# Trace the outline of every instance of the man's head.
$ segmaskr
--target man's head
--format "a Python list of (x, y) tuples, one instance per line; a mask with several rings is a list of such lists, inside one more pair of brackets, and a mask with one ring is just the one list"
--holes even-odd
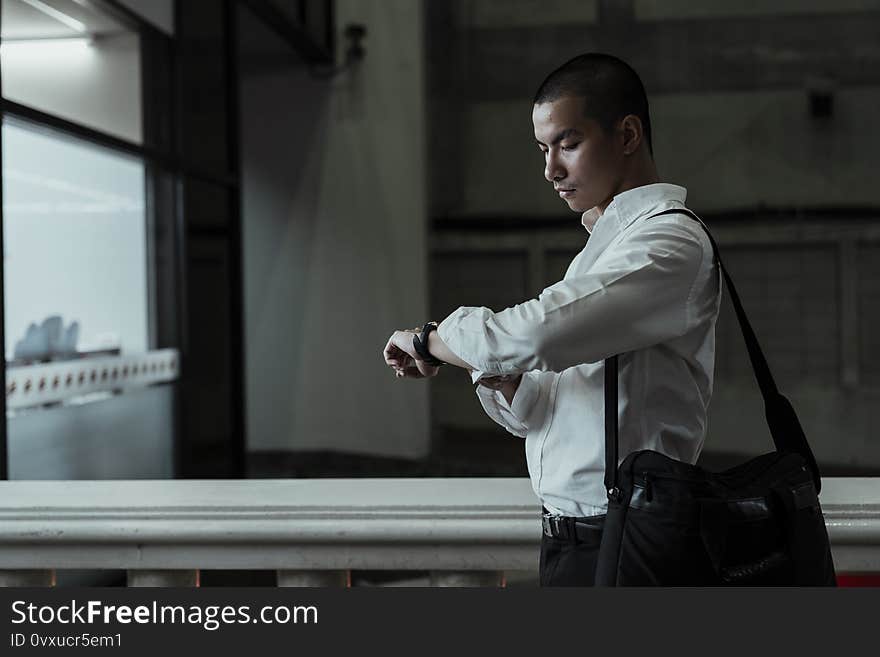
[(624, 62), (608, 54), (588, 53), (570, 60), (548, 75), (535, 94), (532, 116), (536, 141), (545, 155), (545, 175), (573, 211), (583, 212), (597, 206), (603, 210), (618, 192), (651, 181), (645, 179), (657, 174), (653, 164), (650, 121), (646, 93), (637, 73)]

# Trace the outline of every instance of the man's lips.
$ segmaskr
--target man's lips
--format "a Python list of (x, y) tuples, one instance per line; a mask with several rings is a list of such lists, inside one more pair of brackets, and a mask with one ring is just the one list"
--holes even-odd
[(557, 188), (556, 190), (560, 196), (564, 198), (572, 196), (575, 192), (575, 188)]

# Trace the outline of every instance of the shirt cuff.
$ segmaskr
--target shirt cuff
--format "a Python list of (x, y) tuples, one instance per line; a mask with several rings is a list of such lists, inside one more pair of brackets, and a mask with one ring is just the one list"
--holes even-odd
[(493, 390), (498, 401), (498, 405), (524, 424), (528, 424), (529, 416), (534, 408), (541, 390), (541, 384), (528, 372), (523, 372), (522, 377), (513, 396), (513, 402), (509, 404), (500, 390)]
[(492, 376), (492, 375), (477, 369), (471, 371), (472, 384), (476, 384), (481, 378)]
[(515, 424), (520, 431), (529, 429), (528, 421), (540, 393), (541, 387), (538, 380), (528, 373), (524, 373), (513, 399), (513, 403), (509, 405), (501, 391), (477, 384), (475, 388), (485, 410), (497, 421), (492, 411), (508, 421), (502, 424)]
[(511, 404), (508, 404), (503, 394), (499, 391), (493, 391), (497, 392), (498, 402), (501, 407), (507, 410), (522, 423), (527, 424), (527, 421), (538, 399), (540, 391), (540, 385), (533, 374), (529, 372), (524, 372)]
[(520, 422), (504, 407), (499, 404), (499, 400), (502, 396), (499, 392), (483, 386), (477, 385), (476, 392), (480, 402), (488, 416), (510, 433), (516, 436), (524, 438), (527, 436), (528, 429), (524, 424)]

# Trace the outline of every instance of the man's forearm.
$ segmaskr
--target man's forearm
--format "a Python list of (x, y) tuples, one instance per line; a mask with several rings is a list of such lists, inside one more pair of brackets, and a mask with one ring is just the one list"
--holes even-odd
[(432, 330), (428, 336), (428, 343), (427, 347), (430, 354), (435, 357), (449, 364), (459, 367), (472, 370), (476, 368), (463, 360), (453, 353), (439, 335), (436, 330)]
[[(471, 370), (475, 368), (452, 352), (436, 331), (431, 331), (428, 336), (428, 349), (429, 353), (437, 358), (455, 366)], [(490, 386), (494, 388), (500, 390), (509, 405), (512, 404), (513, 399), (523, 376), (521, 374), (503, 383), (500, 387)]]

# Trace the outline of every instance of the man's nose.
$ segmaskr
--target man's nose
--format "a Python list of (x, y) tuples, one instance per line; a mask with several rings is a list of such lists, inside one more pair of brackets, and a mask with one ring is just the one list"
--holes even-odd
[(545, 178), (547, 181), (552, 183), (558, 180), (564, 179), (565, 175), (565, 170), (560, 164), (556, 155), (552, 152), (547, 155), (545, 165)]

